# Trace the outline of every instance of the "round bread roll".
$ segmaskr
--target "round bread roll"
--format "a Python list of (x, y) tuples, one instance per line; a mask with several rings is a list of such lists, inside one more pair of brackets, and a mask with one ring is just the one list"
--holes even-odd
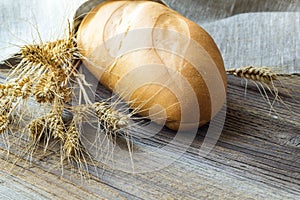
[(84, 57), (83, 61), (86, 66), (100, 81), (106, 87), (126, 100), (137, 113), (143, 116), (148, 117), (156, 123), (164, 125), (173, 130), (180, 130), (184, 131), (194, 129), (205, 124), (211, 120), (222, 107), (226, 98), (226, 89), (227, 85), (225, 69), (221, 55), (215, 43), (209, 34), (197, 24), (162, 4), (150, 1), (106, 1), (89, 12), (80, 24), (77, 34), (78, 49)]

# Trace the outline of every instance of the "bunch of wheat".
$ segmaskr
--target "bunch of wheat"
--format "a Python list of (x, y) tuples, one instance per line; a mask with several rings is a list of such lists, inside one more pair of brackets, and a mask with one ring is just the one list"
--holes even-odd
[[(75, 85), (85, 85), (84, 76), (77, 70), (80, 63), (81, 56), (76, 47), (76, 43), (73, 31), (69, 30), (66, 38), (52, 42), (23, 46), (18, 54), (21, 61), (17, 66), (13, 66), (12, 72), (9, 75), (6, 83), (0, 85), (0, 134), (7, 132), (15, 136), (19, 132), (23, 132), (30, 138), (31, 144), (31, 149), (27, 149), (28, 154), (34, 151), (39, 143), (53, 139), (60, 143), (62, 160), (73, 161), (80, 163), (86, 153), (82, 144), (80, 126), (83, 116), (87, 113), (91, 113), (98, 118), (98, 122), (106, 134), (113, 138), (120, 132), (125, 130), (128, 123), (128, 116), (117, 111), (114, 106), (105, 102), (94, 103), (85, 98), (87, 104), (79, 105), (75, 105), (69, 104), (75, 95)], [(22, 122), (22, 119), (16, 120), (16, 114), (22, 104), (32, 98), (36, 103), (42, 107), (46, 107), (46, 113), (39, 116), (33, 116), (22, 130), (14, 128), (18, 125), (14, 121)], [(62, 118), (65, 111), (72, 113), (72, 120), (66, 121)], [(84, 89), (81, 88), (81, 92), (85, 93)], [(20, 119), (25, 116), (19, 116)]]

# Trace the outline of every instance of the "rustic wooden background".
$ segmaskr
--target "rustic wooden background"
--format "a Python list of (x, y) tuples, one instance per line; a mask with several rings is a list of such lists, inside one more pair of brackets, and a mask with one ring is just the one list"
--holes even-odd
[[(270, 107), (262, 97), (254, 84), (249, 84), (245, 95), (245, 86), (239, 78), (228, 75), (228, 82), (227, 115), (225, 125), (221, 137), (212, 151), (204, 158), (198, 157), (197, 152), (203, 141), (207, 127), (201, 128), (193, 144), (183, 156), (171, 165), (161, 170), (155, 172), (139, 174), (131, 174), (116, 170), (112, 168), (99, 166), (97, 174), (91, 167), (90, 176), (86, 179), (70, 166), (64, 168), (63, 174), (59, 163), (61, 159), (55, 147), (42, 157), (35, 154), (31, 162), (12, 154), (8, 157), (3, 145), (0, 145), (0, 199), (133, 199), (297, 199), (300, 193), (300, 75), (281, 76), (280, 81), (275, 85), (279, 88), (279, 93), (284, 103), (278, 102), (273, 106), (277, 113), (270, 113)], [(158, 146), (167, 141), (171, 134), (166, 132), (160, 135), (158, 140), (149, 141)], [(4, 69), (0, 73), (4, 74)], [(21, 143), (19, 148), (23, 147)]]
[[(204, 139), (207, 127), (201, 128), (194, 142), (187, 152), (171, 165), (159, 171), (150, 173), (136, 174), (127, 173), (99, 165), (97, 172), (91, 168), (89, 177), (85, 179), (71, 166), (65, 167), (62, 174), (59, 153), (54, 147), (45, 155), (39, 150), (30, 162), (16, 154), (12, 153), (8, 157), (3, 143), (0, 142), (0, 199), (273, 199), (297, 199), (300, 195), (300, 75), (282, 76), (277, 84), (283, 103), (277, 102), (274, 106), (276, 113), (270, 111), (270, 106), (265, 101), (254, 84), (249, 84), (245, 96), (245, 86), (240, 79), (228, 75), (229, 86), (228, 90), (226, 122), (220, 139), (209, 155), (204, 158), (198, 156), (197, 153)], [(263, 62), (257, 65), (288, 66), (288, 72), (299, 71), (299, 45), (298, 28), (300, 0), (283, 1), (279, 0), (270, 1), (266, 0), (228, 0), (224, 1), (206, 0), (187, 0), (183, 1), (165, 0), (171, 7), (204, 26), (214, 37), (221, 50), (228, 67), (237, 67), (244, 63)], [(32, 42), (32, 31), (28, 22), (35, 19), (44, 40), (52, 39), (54, 33), (60, 33), (63, 26), (60, 20), (68, 14), (73, 17), (73, 12), (84, 0), (73, 0), (71, 6), (68, 0), (21, 0), (17, 1), (1, 1), (0, 6), (1, 10), (0, 17), (4, 23), (0, 23), (1, 60), (8, 57), (11, 53), (16, 52), (17, 46), (13, 49), (7, 43), (20, 44), (20, 39)], [(172, 138), (172, 132), (162, 132), (155, 140), (146, 142), (158, 146)], [(223, 26), (217, 26), (214, 21), (238, 14), (248, 12), (252, 13), (245, 19), (245, 15), (239, 15), (234, 19), (225, 19)], [(4, 80), (6, 71), (0, 66), (0, 80)], [(257, 46), (256, 42), (266, 43), (269, 49), (263, 46)], [(23, 149), (25, 145), (21, 143), (14, 149)], [(169, 156), (176, 156), (176, 148)], [(278, 30), (269, 24), (278, 24)], [(260, 24), (266, 16), (269, 20)], [(262, 14), (251, 12), (265, 12), (276, 11)], [(276, 54), (271, 54), (270, 49), (274, 50)], [(261, 52), (267, 52), (264, 58)], [(241, 52), (248, 56), (240, 56)], [(236, 26), (238, 31), (232, 31)], [(232, 42), (236, 43), (235, 47)]]

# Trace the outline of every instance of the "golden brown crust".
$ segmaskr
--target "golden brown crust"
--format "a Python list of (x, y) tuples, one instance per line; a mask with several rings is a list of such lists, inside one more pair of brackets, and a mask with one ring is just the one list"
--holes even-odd
[[(140, 114), (144, 116), (148, 116), (150, 108), (158, 104), (166, 110), (157, 114), (157, 120), (153, 119), (158, 122), (164, 112), (168, 118), (165, 126), (177, 131), (181, 125), (181, 130), (186, 130), (200, 126), (208, 122), (222, 106), (225, 100), (226, 84), (226, 75), (221, 55), (211, 36), (201, 27), (172, 10), (160, 4), (147, 1), (110, 1), (96, 7), (83, 21), (78, 32), (78, 45), (83, 55), (87, 57), (85, 63), (92, 73), (96, 74), (101, 72), (98, 76), (101, 83), (111, 90), (115, 91), (132, 104), (133, 107), (141, 109)], [(126, 41), (127, 34), (131, 31), (138, 29), (151, 29), (149, 36), (149, 48), (140, 49), (120, 55), (116, 53), (121, 49)], [(182, 121), (182, 114), (192, 112), (195, 108), (190, 97), (195, 94), (197, 98), (201, 115), (201, 119), (186, 119)], [(109, 39), (125, 32), (119, 46), (110, 46)], [(147, 75), (148, 84), (136, 86)], [(158, 66), (165, 66), (160, 70), (154, 70)], [(182, 76), (187, 82), (177, 77)], [(217, 77), (222, 80), (211, 80)], [(131, 77), (129, 81), (125, 78)]]
[(209, 54), (214, 62), (215, 62), (217, 67), (218, 67), (220, 74), (222, 77), (222, 78), (226, 87), (227, 83), (226, 73), (224, 73), (224, 64), (223, 59), (219, 50), (212, 37), (202, 28), (199, 25), (192, 21), (188, 19), (185, 19), (188, 24), (190, 28), (190, 34), (191, 38), (198, 42)]

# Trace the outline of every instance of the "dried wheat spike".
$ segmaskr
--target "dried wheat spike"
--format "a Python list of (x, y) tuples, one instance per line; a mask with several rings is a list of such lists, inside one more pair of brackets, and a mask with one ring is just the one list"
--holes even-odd
[(9, 114), (12, 107), (12, 102), (10, 100), (6, 99), (0, 99), (0, 115), (5, 115)]
[(41, 137), (46, 128), (45, 126), (46, 122), (46, 118), (44, 116), (39, 118), (38, 118), (30, 122), (30, 123), (27, 127), (29, 130), (30, 136), (33, 140), (33, 141), (37, 142)]
[(31, 94), (32, 86), (31, 79), (28, 77), (26, 77), (24, 78), (19, 81), (15, 83), (14, 82), (13, 92), (13, 96), (16, 97), (22, 97), (23, 99), (27, 99), (30, 95)]
[(7, 116), (8, 115), (0, 115), (0, 134), (7, 130), (10, 122), (9, 121), (9, 120)]
[(78, 132), (75, 124), (73, 123), (72, 123), (69, 128), (67, 132), (65, 134), (65, 138), (63, 148), (66, 155), (66, 157), (70, 158), (72, 156), (77, 156), (75, 155), (78, 150), (80, 150), (80, 143), (79, 132)]
[(65, 130), (62, 118), (58, 113), (50, 113), (46, 115), (33, 120), (28, 126), (29, 132), (30, 130), (30, 135), (33, 140), (36, 141), (37, 138), (41, 138), (40, 137), (46, 130), (49, 131), (49, 132), (54, 139), (58, 139), (62, 141), (64, 141), (65, 137)]
[(53, 81), (52, 76), (49, 75), (49, 73), (47, 73), (43, 75), (35, 86), (34, 95), (35, 98), (38, 103), (53, 103), (55, 96), (56, 87), (56, 83)]
[(14, 86), (15, 88), (15, 83), (6, 83), (8, 84), (3, 84), (0, 86), (1, 92), (0, 97), (2, 98), (9, 97), (13, 97), (15, 95)]
[(25, 99), (29, 98), (30, 94), (31, 96), (32, 88), (32, 81), (31, 83), (30, 81), (26, 83), (22, 86), (21, 95), (22, 98)]
[(63, 68), (58, 68), (56, 69), (52, 71), (51, 70), (51, 75), (50, 75), (53, 79), (58, 85), (64, 85), (66, 80), (68, 79), (67, 75), (66, 71), (67, 73), (67, 70)]
[(59, 98), (63, 100), (64, 103), (67, 103), (71, 101), (72, 99), (72, 92), (71, 88), (68, 88), (64, 86), (65, 87), (59, 87), (59, 89), (57, 93), (58, 93)]
[(93, 105), (93, 107), (94, 111), (100, 122), (101, 123), (103, 124), (105, 128), (113, 132), (116, 132), (123, 129), (127, 127), (129, 123), (129, 117), (117, 111), (106, 103), (104, 102), (98, 102)]
[(54, 139), (58, 139), (62, 141), (66, 140), (65, 139), (65, 128), (64, 123), (62, 117), (62, 113), (58, 112), (53, 112), (48, 115), (47, 116), (46, 125), (48, 128), (50, 132)]
[(0, 97), (3, 98), (8, 97), (12, 97), (14, 94), (13, 87), (14, 89), (15, 84), (9, 83), (5, 84), (1, 84), (0, 86), (1, 92)]
[(67, 77), (63, 69), (62, 71), (58, 70), (58, 72), (48, 72), (43, 75), (35, 86), (34, 95), (35, 98), (38, 103), (53, 103), (53, 102), (56, 97), (60, 99), (65, 103), (67, 103), (71, 101), (72, 90), (65, 85), (65, 84)]
[(0, 84), (0, 98), (1, 98), (5, 96), (6, 96), (5, 92), (6, 88), (6, 85), (4, 84)]
[(60, 66), (61, 64), (66, 63), (70, 60), (75, 56), (76, 49), (74, 45), (74, 42), (71, 35), (68, 39), (64, 40), (59, 40), (52, 42), (48, 42), (43, 44), (37, 45), (27, 45), (21, 48), (20, 54), (25, 64), (32, 65), (38, 65), (54, 67)]
[(235, 76), (243, 78), (250, 79), (254, 81), (258, 81), (263, 83), (270, 84), (272, 81), (277, 80), (277, 74), (267, 67), (262, 67), (249, 66), (245, 66), (235, 69), (230, 69), (226, 72)]

